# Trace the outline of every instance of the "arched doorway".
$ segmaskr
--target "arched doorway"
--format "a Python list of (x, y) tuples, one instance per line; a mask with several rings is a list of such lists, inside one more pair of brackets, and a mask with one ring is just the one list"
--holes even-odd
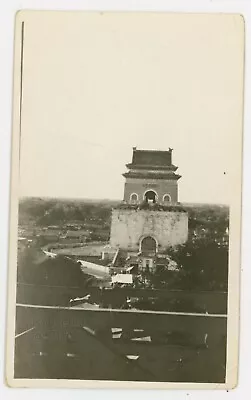
[(132, 193), (130, 197), (130, 202), (134, 204), (136, 204), (138, 201), (138, 195), (136, 193)]
[(149, 253), (156, 253), (157, 251), (157, 242), (153, 237), (149, 236), (145, 237), (141, 240), (140, 251), (144, 253), (144, 252)]
[(171, 202), (171, 196), (169, 194), (165, 194), (163, 197), (163, 201), (166, 205), (167, 204)]
[(146, 203), (156, 203), (157, 199), (157, 193), (152, 190), (147, 190), (149, 191), (146, 191), (144, 195), (144, 199)]

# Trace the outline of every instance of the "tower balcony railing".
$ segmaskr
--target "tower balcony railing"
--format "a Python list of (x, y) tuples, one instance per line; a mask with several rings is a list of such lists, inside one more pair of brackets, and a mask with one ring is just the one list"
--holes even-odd
[(119, 209), (138, 210), (161, 211), (178, 212), (187, 212), (187, 210), (179, 203), (162, 204), (160, 203), (152, 203), (150, 204), (146, 202), (136, 203), (134, 203), (123, 201), (115, 207), (115, 209)]

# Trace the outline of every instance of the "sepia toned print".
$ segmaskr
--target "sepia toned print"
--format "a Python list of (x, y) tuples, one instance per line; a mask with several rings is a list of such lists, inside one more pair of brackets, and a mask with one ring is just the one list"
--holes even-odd
[(243, 69), (243, 20), (239, 15), (141, 13), (24, 12), (17, 14), (15, 50), (13, 152), (10, 233), (10, 264), (7, 359), (7, 376), (10, 386), (117, 387), (170, 388), (233, 388), (237, 382), (238, 358), (238, 342), (240, 246)]

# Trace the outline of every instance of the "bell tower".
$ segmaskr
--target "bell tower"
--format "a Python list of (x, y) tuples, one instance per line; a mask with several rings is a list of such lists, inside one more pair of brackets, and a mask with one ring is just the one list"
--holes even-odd
[(177, 204), (178, 200), (178, 183), (177, 183), (181, 176), (174, 172), (179, 168), (172, 163), (172, 149), (170, 147), (168, 151), (148, 150), (139, 150), (135, 147), (133, 147), (132, 163), (126, 164), (128, 171), (123, 174), (126, 180), (124, 190), (124, 202), (130, 204), (140, 204), (144, 202), (148, 203), (169, 204)]
[(122, 175), (126, 178), (123, 203), (119, 205), (112, 210), (112, 219), (110, 241), (111, 248), (127, 250), (125, 251), (146, 254), (154, 258), (158, 254), (167, 252), (169, 247), (178, 245), (186, 242), (188, 237), (188, 216), (187, 212), (178, 202), (178, 181), (181, 176), (176, 174), (177, 166), (172, 164), (172, 148), (166, 151), (148, 150), (139, 150), (133, 148), (132, 162), (126, 165), (128, 171)]

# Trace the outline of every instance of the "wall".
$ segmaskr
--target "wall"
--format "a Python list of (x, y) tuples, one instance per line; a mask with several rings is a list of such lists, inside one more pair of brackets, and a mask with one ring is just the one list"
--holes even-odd
[(159, 252), (165, 251), (168, 247), (186, 242), (188, 237), (188, 214), (183, 212), (173, 211), (159, 211), (118, 209), (114, 209), (112, 213), (112, 219), (110, 243), (112, 247), (119, 247), (123, 249), (135, 250), (139, 249), (140, 240), (145, 236), (152, 236), (157, 240)]
[(158, 195), (158, 202), (161, 203), (163, 198), (164, 194), (170, 194), (171, 198), (174, 203), (178, 201), (178, 188), (177, 181), (173, 180), (155, 179), (151, 180), (147, 179), (139, 179), (127, 178), (125, 183), (124, 196), (124, 200), (129, 203), (130, 199), (130, 195), (133, 193), (137, 193), (139, 197), (139, 202), (143, 202), (143, 196), (145, 191), (150, 190), (154, 190)]
[(104, 249), (104, 246), (108, 243), (103, 243), (99, 242), (97, 243), (90, 243), (90, 244), (79, 247), (73, 248), (75, 247), (65, 248), (51, 248), (51, 251), (57, 253), (55, 254), (59, 254), (69, 256), (101, 256), (102, 253)]
[(109, 267), (107, 267), (90, 262), (85, 261), (80, 259), (78, 261), (81, 265), (83, 272), (85, 272), (85, 269), (97, 271), (105, 274), (109, 274)]

